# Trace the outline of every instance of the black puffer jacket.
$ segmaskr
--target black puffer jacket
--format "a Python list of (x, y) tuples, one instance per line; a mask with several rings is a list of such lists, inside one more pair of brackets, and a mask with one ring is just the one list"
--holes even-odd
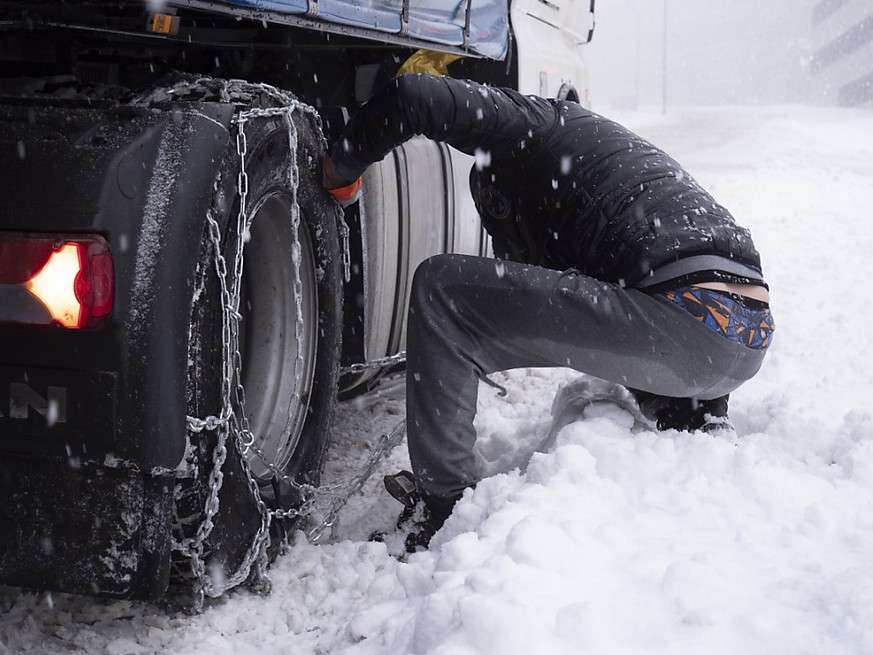
[(471, 175), (471, 189), (486, 229), (493, 237), (496, 255), (560, 270), (572, 268), (599, 279), (633, 286), (657, 288), (688, 282), (723, 280), (763, 285), (758, 254), (747, 231), (668, 155), (627, 129), (572, 102), (549, 100), (460, 80), (422, 75), (403, 75), (374, 96), (351, 120), (331, 155), (340, 175), (353, 180), (397, 145), (417, 134), (447, 143), (478, 158)]

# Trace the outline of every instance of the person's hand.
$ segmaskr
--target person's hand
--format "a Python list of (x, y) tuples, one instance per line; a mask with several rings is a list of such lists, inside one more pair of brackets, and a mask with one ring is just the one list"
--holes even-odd
[(340, 177), (337, 172), (329, 153), (326, 153), (323, 160), (323, 185), (328, 192), (337, 200), (342, 207), (347, 207), (359, 200), (361, 193), (362, 180), (360, 177), (351, 182)]
[(346, 186), (349, 182), (339, 177), (328, 150), (325, 154), (323, 160), (323, 185), (326, 190), (330, 190)]

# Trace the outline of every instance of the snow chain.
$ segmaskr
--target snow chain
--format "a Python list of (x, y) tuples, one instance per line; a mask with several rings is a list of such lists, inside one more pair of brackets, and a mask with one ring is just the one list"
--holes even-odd
[[(278, 469), (256, 445), (245, 411), (245, 391), (241, 381), (241, 356), (239, 346), (240, 300), (245, 236), (252, 223), (246, 212), (248, 181), (246, 166), (247, 146), (245, 128), (247, 121), (282, 116), (288, 131), (290, 153), (297, 153), (297, 131), (292, 119), (293, 112), (301, 112), (314, 118), (320, 130), (320, 118), (313, 108), (269, 85), (230, 80), (219, 82), (220, 101), (239, 105), (260, 95), (276, 102), (276, 107), (242, 109), (232, 118), (236, 129), (236, 149), (240, 160), (238, 178), (239, 210), (236, 221), (236, 244), (233, 250), (233, 275), (229, 275), (219, 224), (212, 212), (207, 215), (209, 234), (214, 253), (215, 267), (221, 290), (222, 340), (221, 414), (202, 418), (187, 416), (188, 439), (193, 442), (196, 434), (206, 431), (215, 431), (217, 440), (208, 481), (208, 491), (202, 520), (194, 537), (174, 542), (172, 547), (190, 558), (192, 572), (196, 578), (194, 609), (201, 610), (205, 597), (218, 597), (231, 588), (248, 580), (255, 590), (268, 591), (270, 583), (266, 572), (271, 520), (314, 516), (318, 500), (330, 502), (318, 524), (310, 528), (306, 534), (309, 541), (316, 541), (329, 529), (337, 525), (339, 512), (352, 496), (357, 493), (383, 460), (405, 438), (405, 422), (401, 421), (389, 434), (383, 435), (357, 476), (345, 483), (318, 487), (298, 482)], [(261, 523), (238, 570), (214, 578), (207, 570), (203, 550), (214, 526), (214, 520), (219, 510), (219, 494), (223, 480), (223, 467), (228, 453), (229, 439), (240, 451), (240, 462), (261, 517)], [(302, 501), (299, 508), (270, 510), (261, 497), (258, 482), (252, 474), (246, 455), (253, 452), (277, 478), (297, 491)], [(296, 194), (300, 182), (296, 161), (291, 169), (292, 217), (295, 239), (293, 246), (295, 267), (299, 267), (300, 244), (298, 240), (300, 212)], [(337, 222), (342, 240), (344, 275), (347, 282), (350, 278), (349, 229), (338, 209)], [(344, 368), (343, 373), (394, 365), (405, 360), (405, 352), (393, 356)], [(297, 334), (303, 331), (302, 302), (297, 302)], [(296, 268), (295, 297), (299, 299), (302, 293), (300, 270)], [(295, 369), (300, 376), (303, 355), (298, 349)], [(213, 87), (217, 81), (205, 78), (193, 83)], [(183, 83), (184, 90), (189, 92), (193, 84)]]
[(366, 370), (388, 368), (406, 361), (406, 351), (401, 351), (394, 355), (372, 360), (362, 363), (356, 363), (346, 367), (341, 368), (341, 374), (347, 374), (349, 373), (354, 374), (360, 373)]

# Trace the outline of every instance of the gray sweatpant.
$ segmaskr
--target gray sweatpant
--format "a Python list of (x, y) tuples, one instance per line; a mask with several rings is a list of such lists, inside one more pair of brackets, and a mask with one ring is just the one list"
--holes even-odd
[(439, 255), (423, 262), (414, 275), (408, 322), (407, 365), (407, 421), (409, 454), (417, 482), (428, 501), (448, 510), (465, 488), (475, 483), (473, 448), (476, 436), (473, 424), (480, 377), (497, 371), (525, 367), (567, 367), (635, 389), (672, 397), (711, 399), (730, 393), (759, 370), (765, 353), (728, 340), (664, 298), (594, 279), (573, 271), (564, 272), (510, 262), (460, 255)]

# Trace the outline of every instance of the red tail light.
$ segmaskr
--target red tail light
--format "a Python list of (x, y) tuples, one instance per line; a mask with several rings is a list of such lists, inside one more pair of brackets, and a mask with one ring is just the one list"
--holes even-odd
[(0, 323), (23, 325), (59, 325), (68, 329), (85, 329), (102, 327), (112, 312), (114, 285), (112, 256), (105, 238), (98, 236), (8, 234), (0, 234)]

